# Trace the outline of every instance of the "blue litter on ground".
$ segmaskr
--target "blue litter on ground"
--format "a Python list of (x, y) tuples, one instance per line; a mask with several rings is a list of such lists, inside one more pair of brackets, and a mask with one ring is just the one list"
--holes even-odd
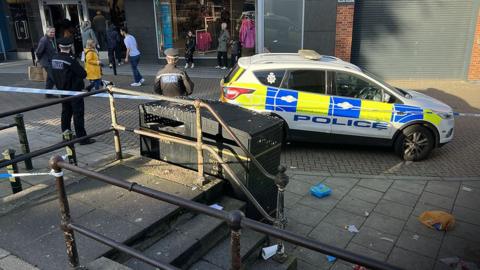
[(330, 195), (332, 191), (329, 187), (323, 184), (319, 184), (312, 186), (310, 189), (311, 194), (316, 197), (320, 198), (325, 197)]
[(328, 262), (332, 262), (336, 261), (336, 257), (328, 255), (327, 254), (327, 258)]

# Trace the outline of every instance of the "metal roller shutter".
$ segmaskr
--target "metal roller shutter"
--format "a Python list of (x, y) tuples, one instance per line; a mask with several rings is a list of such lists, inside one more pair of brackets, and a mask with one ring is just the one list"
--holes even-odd
[(473, 30), (472, 30), (476, 13), (473, 9), (478, 9), (473, 0), (357, 0), (355, 4), (355, 16), (352, 46), (352, 62), (388, 79), (438, 78), (445, 79), (464, 79), (466, 75), (466, 64), (469, 59)]

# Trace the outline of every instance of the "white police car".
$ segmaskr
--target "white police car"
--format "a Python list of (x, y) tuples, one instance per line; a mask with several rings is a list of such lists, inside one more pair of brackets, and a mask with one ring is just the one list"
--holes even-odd
[(342, 142), (393, 146), (396, 152), (405, 160), (415, 161), (427, 158), (433, 148), (440, 146), (452, 140), (454, 132), (454, 119), (451, 107), (433, 98), (418, 92), (396, 88), (388, 84), (367, 71), (352, 64), (331, 56), (324, 56), (309, 50), (300, 50), (299, 53), (269, 53), (240, 58), (237, 65), (222, 80), (221, 100), (226, 102), (257, 111), (271, 114), (285, 120), (287, 126), (286, 135), (292, 140), (323, 142)]

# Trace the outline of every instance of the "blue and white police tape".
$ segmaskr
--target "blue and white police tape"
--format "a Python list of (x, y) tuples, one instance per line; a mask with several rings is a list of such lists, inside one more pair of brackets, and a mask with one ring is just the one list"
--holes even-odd
[[(68, 91), (60, 90), (46, 89), (26, 88), (20, 87), (0, 86), (0, 92), (12, 92), (19, 93), (42, 94), (65, 95), (69, 96), (78, 95), (86, 92), (74, 91)], [(154, 100), (153, 98), (144, 96), (137, 96), (118, 94), (114, 94), (115, 98), (125, 99), (146, 100)], [(95, 97), (109, 97), (108, 93), (99, 93), (101, 94), (92, 95)]]
[[(71, 95), (69, 96), (78, 95), (84, 93), (79, 91), (70, 91), (60, 90), (46, 89), (26, 88), (20, 87), (0, 86), (0, 92), (14, 92), (19, 93), (42, 94), (65, 95)], [(146, 100), (156, 100), (150, 97), (144, 96), (137, 96), (118, 94), (114, 94), (115, 98), (125, 99)], [(456, 117), (460, 116), (465, 117), (480, 117), (480, 113), (464, 113), (454, 112), (454, 116)], [(92, 95), (95, 97), (109, 97), (108, 93), (99, 93), (101, 94)], [(261, 106), (265, 104), (258, 104), (254, 105), (250, 104), (250, 106)], [(415, 111), (409, 113), (419, 113)]]
[(59, 177), (63, 176), (63, 172), (62, 171), (58, 173), (56, 173), (53, 169), (49, 172), (45, 172), (29, 173), (0, 173), (0, 179), (10, 178), (17, 177), (22, 177), (39, 176), (50, 175), (55, 177)]
[(480, 117), (480, 113), (462, 113), (454, 112), (454, 116), (459, 116), (474, 117)]

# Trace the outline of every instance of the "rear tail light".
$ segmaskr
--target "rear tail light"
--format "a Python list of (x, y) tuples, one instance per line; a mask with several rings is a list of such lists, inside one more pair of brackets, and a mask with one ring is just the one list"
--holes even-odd
[(224, 87), (223, 92), (224, 92), (224, 96), (226, 99), (233, 100), (237, 98), (239, 96), (243, 94), (250, 94), (254, 92), (256, 90), (251, 89), (234, 87)]

